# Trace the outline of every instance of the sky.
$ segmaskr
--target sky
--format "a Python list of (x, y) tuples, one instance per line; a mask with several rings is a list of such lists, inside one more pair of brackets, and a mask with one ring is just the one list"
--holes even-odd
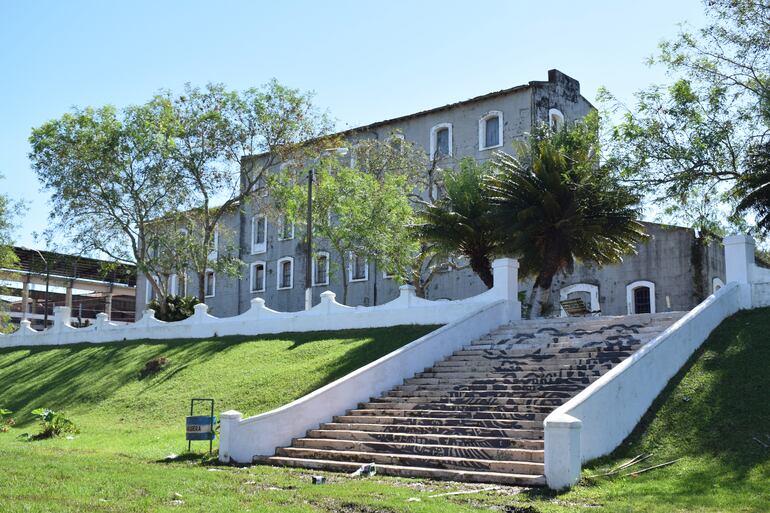
[(273, 78), (286, 85), (315, 93), (315, 103), (333, 117), (341, 129), (399, 116), (537, 80), (547, 80), (547, 70), (557, 68), (580, 81), (582, 95), (594, 102), (598, 88), (604, 86), (629, 106), (637, 89), (666, 80), (664, 69), (645, 65), (661, 40), (675, 36), (682, 21), (696, 27), (705, 24), (700, 0), (540, 0), (476, 1), (433, 0), (240, 2), (236, 1), (158, 0), (106, 1), (0, 0), (0, 175), (0, 191), (26, 203), (14, 237), (19, 244), (43, 249), (45, 242), (32, 236), (48, 227), (49, 195), (41, 190), (28, 159), (30, 129), (64, 114), (74, 106), (129, 105), (146, 101), (159, 89), (181, 90), (186, 82), (198, 85), (219, 81), (236, 90), (261, 85)]

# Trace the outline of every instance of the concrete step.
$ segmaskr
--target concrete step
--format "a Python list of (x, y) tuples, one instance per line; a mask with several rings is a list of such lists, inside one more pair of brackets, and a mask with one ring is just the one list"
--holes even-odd
[(447, 435), (466, 435), (488, 437), (506, 437), (510, 438), (535, 440), (543, 438), (543, 428), (523, 429), (494, 428), (480, 427), (452, 426), (424, 425), (380, 424), (350, 423), (332, 423), (321, 424), (320, 430), (355, 431), (367, 431), (389, 433), (424, 434)]
[(585, 388), (587, 381), (580, 380), (576, 383), (559, 383), (553, 384), (547, 383), (537, 384), (463, 384), (459, 383), (453, 384), (435, 384), (401, 385), (396, 387), (393, 391), (406, 393), (421, 392), (443, 392), (447, 393), (460, 392), (500, 392), (515, 396), (517, 392), (574, 392), (579, 391)]
[(477, 447), (508, 448), (514, 448), (534, 450), (543, 450), (543, 439), (518, 439), (507, 437), (502, 437), (471, 435), (459, 435), (423, 433), (405, 433), (378, 431), (344, 430), (330, 430), (319, 429), (310, 430), (305, 438), (366, 441), (389, 443), (412, 443)]
[(539, 475), (543, 474), (543, 463), (511, 460), (473, 459), (468, 457), (442, 456), (427, 456), (416, 454), (410, 454), (387, 452), (342, 451), (334, 450), (294, 447), (278, 448), (276, 456), (304, 459), (317, 459), (365, 463), (374, 463), (378, 465), (386, 465), (409, 466), (444, 469)]
[(456, 352), (444, 361), (453, 361), (457, 362), (464, 361), (489, 360), (504, 359), (508, 361), (534, 362), (549, 361), (558, 361), (561, 363), (568, 363), (579, 362), (587, 360), (596, 360), (600, 361), (609, 359), (624, 358), (630, 356), (634, 350), (604, 351), (589, 351), (581, 353), (569, 353), (571, 352), (557, 353), (544, 352), (538, 353), (515, 353), (503, 350), (462, 350)]
[(399, 402), (377, 401), (378, 402), (361, 403), (357, 409), (378, 409), (401, 410), (437, 410), (479, 412), (495, 411), (500, 412), (539, 413), (549, 413), (555, 409), (556, 405), (524, 404), (471, 404), (419, 402), (419, 403), (405, 401)]
[(404, 386), (442, 385), (451, 386), (465, 385), (474, 386), (538, 385), (543, 384), (555, 385), (562, 384), (582, 384), (586, 386), (600, 377), (602, 373), (598, 371), (573, 371), (566, 369), (553, 372), (533, 372), (529, 374), (522, 372), (517, 373), (517, 377), (501, 377), (472, 379), (464, 378), (456, 379), (451, 377), (419, 378), (410, 378), (404, 381)]
[(418, 417), (377, 416), (369, 415), (344, 415), (334, 417), (332, 422), (337, 423), (356, 424), (360, 423), (371, 424), (391, 424), (408, 425), (431, 426), (452, 426), (475, 427), (521, 429), (543, 429), (543, 420), (483, 419), (452, 418)]
[(384, 394), (380, 399), (385, 398), (419, 398), (419, 400), (426, 398), (432, 401), (444, 401), (451, 402), (457, 399), (480, 399), (484, 398), (525, 399), (540, 399), (565, 398), (574, 396), (578, 391), (572, 390), (542, 390), (538, 389), (510, 390), (453, 390), (440, 389), (436, 390), (420, 390), (412, 391), (392, 390)]
[(406, 410), (376, 408), (374, 409), (357, 409), (349, 411), (347, 415), (361, 417), (384, 416), (390, 416), (408, 418), (437, 418), (460, 419), (489, 420), (493, 419), (502, 420), (526, 420), (542, 422), (549, 413), (491, 411), (443, 410), (418, 410), (420, 409)]
[(292, 447), (322, 449), (344, 451), (383, 452), (415, 454), (426, 456), (446, 456), (465, 457), (483, 459), (511, 460), (543, 463), (544, 452), (540, 450), (516, 449), (431, 444), (413, 443), (389, 443), (366, 441), (305, 438), (293, 440)]
[(522, 367), (509, 367), (501, 366), (485, 371), (473, 371), (446, 369), (431, 369), (427, 371), (416, 374), (415, 377), (420, 378), (463, 379), (474, 380), (478, 379), (503, 378), (535, 378), (548, 373), (557, 373), (561, 371), (570, 371), (575, 372), (577, 377), (583, 376), (579, 372), (587, 372), (591, 375), (597, 376), (611, 369), (614, 365), (610, 363), (602, 365), (560, 366)]
[[(391, 465), (377, 465), (377, 472), (381, 475), (432, 479), (509, 485), (514, 486), (541, 486), (545, 484), (544, 475), (512, 474), (466, 470), (457, 470)], [(287, 466), (352, 473), (362, 465), (356, 462), (278, 457), (268, 457), (254, 462), (280, 466)]]
[(418, 405), (427, 404), (435, 405), (470, 406), (492, 405), (509, 406), (549, 406), (553, 408), (562, 404), (567, 401), (569, 397), (486, 397), (461, 396), (457, 397), (437, 396), (426, 396), (424, 397), (391, 397), (371, 398), (371, 403), (374, 404), (390, 403), (394, 404), (414, 404)]

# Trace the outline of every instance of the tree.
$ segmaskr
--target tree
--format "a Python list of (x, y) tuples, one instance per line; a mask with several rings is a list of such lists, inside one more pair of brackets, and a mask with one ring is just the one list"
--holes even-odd
[[(0, 268), (7, 269), (12, 269), (17, 267), (18, 263), (18, 258), (13, 247), (13, 234), (16, 219), (24, 203), (15, 201), (5, 194), (0, 194)], [(5, 311), (0, 308), (0, 332), (5, 332), (9, 330), (8, 321), (8, 317)], [(4, 287), (0, 287), (0, 293), (4, 293)], [(0, 179), (4, 178), (0, 174)]]
[(177, 256), (175, 232), (159, 228), (165, 225), (154, 222), (172, 215), (184, 201), (184, 188), (180, 175), (169, 163), (171, 115), (167, 109), (144, 105), (128, 107), (120, 112), (111, 107), (76, 109), (33, 130), (30, 139), (32, 148), (29, 157), (43, 187), (50, 192), (52, 230), (60, 234), (67, 234), (74, 245), (84, 252), (99, 252), (118, 262), (134, 262), (139, 272), (143, 273), (159, 298), (164, 298), (168, 293), (168, 277), (184, 268)]
[[(725, 222), (740, 228), (746, 223), (739, 215), (733, 215), (733, 208), (741, 199), (741, 192), (752, 188), (741, 184), (750, 154), (757, 152), (769, 135), (770, 115), (770, 4), (753, 0), (706, 0), (704, 6), (710, 22), (694, 32), (685, 26), (675, 38), (661, 43), (658, 57), (649, 62), (665, 65), (673, 79), (669, 86), (654, 85), (639, 92), (634, 110), (626, 112), (613, 134), (615, 159), (626, 167), (624, 178), (654, 199), (668, 216), (680, 220), (691, 219), (695, 228), (724, 230)], [(621, 105), (605, 91), (601, 98), (615, 109)]]
[(756, 145), (749, 154), (747, 160), (747, 168), (740, 185), (740, 191), (743, 197), (739, 204), (737, 209), (740, 214), (751, 211), (757, 214), (756, 225), (762, 233), (770, 233), (770, 140), (761, 145)]
[[(370, 138), (357, 140), (353, 146), (351, 156), (356, 168), (377, 177), (382, 177), (386, 174), (395, 174), (406, 177), (409, 189), (407, 195), (414, 210), (418, 210), (424, 202), (432, 203), (436, 200), (439, 190), (443, 190), (443, 169), (438, 165), (442, 157), (429, 161), (428, 156), (424, 150), (410, 141), (405, 140), (400, 132), (395, 132), (382, 139)], [(395, 274), (404, 277), (405, 281), (412, 284), (418, 297), (425, 297), (429, 285), (438, 272), (448, 267), (456, 269), (467, 267), (456, 263), (453, 256), (437, 245), (421, 239), (415, 246), (415, 251), (410, 262)]]
[[(408, 179), (404, 174), (386, 172), (379, 176), (354, 168), (343, 166), (336, 157), (323, 157), (316, 166), (312, 208), (313, 226), (313, 235), (324, 241), (338, 255), (343, 287), (343, 303), (347, 303), (348, 280), (347, 271), (351, 255), (366, 259), (378, 267), (403, 279), (403, 270), (407, 268), (416, 249), (410, 238), (409, 226), (412, 221), (412, 210), (407, 197), (410, 191)], [(271, 181), (271, 189), (277, 208), (292, 222), (301, 223), (305, 218), (307, 207), (306, 184), (297, 178), (306, 174), (294, 175), (288, 172), (275, 176)]]
[(492, 205), (492, 216), (500, 228), (499, 234), (505, 251), (519, 257), (522, 274), (536, 276), (529, 300), (531, 318), (539, 317), (544, 305), (548, 303), (553, 277), (560, 271), (570, 272), (576, 260), (591, 261), (601, 265), (621, 262), (623, 255), (635, 252), (637, 243), (645, 238), (644, 228), (639, 221), (639, 197), (621, 184), (612, 169), (601, 165), (595, 116), (555, 132), (541, 126), (534, 130), (528, 145), (518, 147), (518, 157), (500, 153), (494, 158), (498, 172), (485, 179), (485, 190)]
[[(186, 250), (190, 270), (196, 275), (199, 301), (205, 300), (205, 272), (213, 266), (209, 256), (217, 231), (222, 242), (226, 230), (221, 224), (223, 216), (246, 203), (265, 187), (267, 174), (275, 165), (312, 152), (324, 143), (332, 125), (327, 116), (317, 111), (312, 101), (312, 95), (288, 88), (274, 80), (259, 88), (252, 88), (240, 93), (228, 90), (223, 84), (210, 84), (202, 89), (187, 85), (183, 95), (177, 96), (167, 91), (156, 96), (152, 103), (170, 111), (174, 119), (170, 160), (183, 180), (187, 190), (184, 204), (187, 209), (188, 239)], [(241, 267), (231, 260), (218, 265), (225, 274), (238, 275)], [(255, 154), (262, 157), (244, 159)]]
[(420, 239), (433, 247), (434, 252), (461, 255), (467, 258), (471, 268), (488, 288), (492, 288), (493, 282), (491, 262), (500, 247), (500, 240), (496, 235), (496, 225), (489, 212), (489, 202), (482, 190), (483, 177), (491, 172), (491, 167), (488, 163), (478, 164), (472, 158), (468, 157), (460, 161), (458, 169), (444, 172), (444, 195), (435, 202), (424, 202), (423, 207), (419, 213), (420, 221), (416, 228)]

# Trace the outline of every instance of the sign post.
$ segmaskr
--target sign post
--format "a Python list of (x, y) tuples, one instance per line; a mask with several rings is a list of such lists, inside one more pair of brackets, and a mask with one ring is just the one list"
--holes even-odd
[[(209, 454), (213, 449), (213, 441), (215, 438), (215, 425), (216, 419), (214, 415), (214, 399), (192, 398), (190, 405), (190, 415), (186, 419), (186, 439), (188, 442), (188, 453), (191, 449), (191, 441), (196, 440), (208, 440), (210, 444)], [(197, 402), (208, 402), (210, 407), (210, 415), (193, 415), (194, 411), (194, 404)]]

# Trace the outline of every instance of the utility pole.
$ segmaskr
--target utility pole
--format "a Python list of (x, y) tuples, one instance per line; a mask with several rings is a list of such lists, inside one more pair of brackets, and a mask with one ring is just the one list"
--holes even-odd
[(313, 165), (309, 166), (307, 179), (308, 183), (307, 196), (306, 231), (306, 262), (305, 285), (305, 310), (310, 310), (312, 307), (312, 264), (313, 260), (312, 239), (312, 195), (314, 175), (314, 168), (316, 163), (320, 162), (321, 158), (330, 154), (335, 154), (341, 156), (345, 156), (348, 152), (348, 148), (330, 148), (322, 151), (320, 156)]
[(313, 171), (313, 165), (308, 168), (307, 201), (306, 234), (306, 256), (305, 289), (305, 310), (310, 310), (312, 307), (312, 261), (313, 257), (312, 246), (312, 203)]

